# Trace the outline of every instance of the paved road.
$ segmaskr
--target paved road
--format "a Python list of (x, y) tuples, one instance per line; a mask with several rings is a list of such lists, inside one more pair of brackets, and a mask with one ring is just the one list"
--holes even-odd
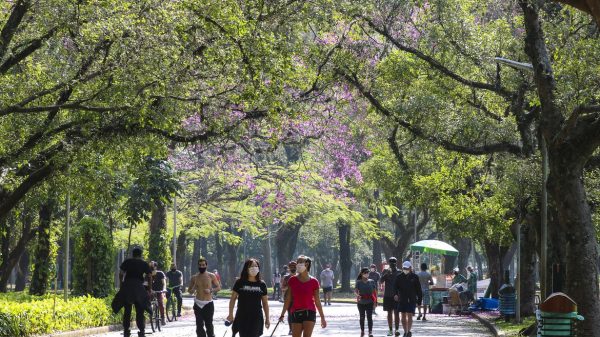
[[(486, 328), (472, 318), (440, 315), (430, 315), (428, 322), (415, 321), (413, 329), (413, 337), (485, 337), (492, 336)], [(316, 327), (313, 336), (359, 337), (358, 311), (354, 305), (348, 304), (334, 303), (330, 306), (324, 307), (324, 311), (329, 325), (326, 329), (321, 329), (320, 326)], [(195, 337), (195, 320), (193, 312), (187, 312), (178, 322), (168, 323), (160, 333), (148, 334), (153, 337)], [(223, 323), (228, 311), (228, 299), (220, 299), (215, 302), (215, 337), (223, 337), (226, 329)], [(374, 336), (378, 337), (387, 335), (387, 323), (382, 311), (378, 308), (379, 316), (374, 316)], [(281, 311), (282, 304), (275, 301), (270, 301), (272, 323), (276, 323), (276, 319)], [(273, 336), (281, 337), (286, 336), (289, 328), (287, 324), (281, 323)], [(94, 337), (121, 337), (123, 332), (114, 332), (98, 335)], [(192, 300), (185, 298), (183, 306), (192, 306)], [(271, 336), (274, 325), (263, 336)], [(230, 329), (225, 336), (231, 337)], [(146, 332), (151, 331), (148, 324)], [(132, 336), (136, 336), (136, 332), (132, 331)], [(317, 325), (319, 321), (317, 317)]]

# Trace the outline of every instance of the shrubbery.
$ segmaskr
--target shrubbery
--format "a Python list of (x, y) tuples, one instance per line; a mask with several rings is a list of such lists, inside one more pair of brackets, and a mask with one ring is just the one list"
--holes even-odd
[(71, 298), (65, 303), (60, 295), (56, 297), (56, 311), (53, 310), (55, 301), (54, 295), (32, 296), (21, 293), (0, 294), (0, 337), (24, 337), (39, 334), (46, 334), (61, 331), (75, 330), (85, 328), (102, 326), (120, 323), (121, 315), (113, 315), (110, 306), (111, 297), (103, 299), (92, 298), (88, 296)]
[(75, 228), (75, 242), (73, 276), (73, 291), (75, 295), (91, 295), (95, 297), (106, 297), (113, 291), (114, 277), (113, 269), (114, 247), (108, 228), (99, 220), (89, 217), (84, 217)]

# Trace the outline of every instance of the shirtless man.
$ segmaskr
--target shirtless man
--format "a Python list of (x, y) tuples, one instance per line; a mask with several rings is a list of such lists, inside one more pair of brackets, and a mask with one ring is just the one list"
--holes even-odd
[(207, 272), (207, 262), (205, 258), (201, 257), (198, 261), (198, 266), (199, 272), (192, 277), (188, 288), (188, 292), (193, 295), (195, 292), (195, 303), (193, 307), (196, 319), (196, 329), (197, 337), (214, 337), (213, 317), (214, 311), (214, 305), (212, 301), (212, 291), (217, 292), (221, 290), (220, 284), (214, 273)]

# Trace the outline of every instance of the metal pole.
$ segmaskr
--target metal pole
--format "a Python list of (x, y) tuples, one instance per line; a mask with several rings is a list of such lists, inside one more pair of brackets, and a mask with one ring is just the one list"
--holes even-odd
[(177, 265), (176, 258), (176, 252), (177, 232), (177, 201), (176, 196), (174, 196), (173, 203), (173, 224), (174, 222), (173, 231), (173, 239), (172, 246), (173, 244), (172, 251), (173, 263)]
[(542, 178), (541, 223), (541, 278), (540, 282), (541, 294), (541, 299), (543, 302), (546, 298), (547, 292), (547, 242), (548, 238), (547, 227), (547, 208), (548, 198), (547, 193), (548, 167), (548, 155), (546, 141), (543, 134), (541, 138), (542, 172)]
[(69, 278), (69, 257), (70, 253), (69, 251), (70, 231), (70, 192), (67, 192), (66, 201), (66, 226), (64, 238), (64, 250), (63, 273), (63, 291), (64, 301), (67, 302), (68, 300), (68, 294), (69, 286), (68, 282)]
[(517, 252), (517, 271), (516, 290), (517, 294), (516, 305), (516, 310), (515, 314), (516, 322), (521, 322), (521, 314), (520, 310), (521, 298), (521, 247), (522, 234), (521, 236), (522, 228), (520, 224), (518, 228), (517, 239), (517, 245), (518, 243)]

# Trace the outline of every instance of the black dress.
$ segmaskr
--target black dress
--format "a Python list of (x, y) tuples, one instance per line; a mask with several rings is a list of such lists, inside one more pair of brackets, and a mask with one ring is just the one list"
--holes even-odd
[(232, 328), (233, 335), (239, 332), (241, 337), (257, 337), (262, 335), (264, 322), (262, 307), (262, 297), (267, 295), (267, 287), (264, 281), (256, 282), (251, 282), (247, 280), (238, 279), (234, 285), (232, 290), (238, 293), (238, 300), (236, 313)]

